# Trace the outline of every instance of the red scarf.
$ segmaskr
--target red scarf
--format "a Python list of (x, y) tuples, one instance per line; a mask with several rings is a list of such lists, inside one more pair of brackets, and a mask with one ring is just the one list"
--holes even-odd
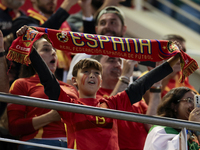
[(21, 36), (14, 40), (9, 50), (7, 57), (7, 59), (12, 60), (25, 64), (30, 64), (29, 56), (32, 48), (32, 44), (42, 36), (50, 40), (54, 47), (54, 48), (75, 53), (84, 53), (93, 55), (97, 55), (101, 54), (110, 56), (111, 57), (121, 57), (126, 59), (130, 59), (138, 61), (152, 61), (156, 62), (165, 59), (167, 59), (179, 53), (181, 54), (181, 65), (183, 74), (182, 75), (181, 82), (183, 82), (185, 78), (195, 71), (198, 67), (197, 62), (181, 50), (173, 43), (169, 41), (165, 40), (157, 40), (141, 39), (125, 38), (106, 36), (73, 32), (62, 31), (44, 28), (36, 27), (34, 29), (30, 28), (27, 31), (23, 36)]

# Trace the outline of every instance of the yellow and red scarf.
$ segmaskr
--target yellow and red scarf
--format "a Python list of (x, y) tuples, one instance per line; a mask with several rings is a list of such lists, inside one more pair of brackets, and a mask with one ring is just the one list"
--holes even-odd
[(106, 36), (92, 34), (88, 34), (75, 32), (71, 32), (56, 30), (45, 28), (36, 27), (33, 29), (29, 27), (26, 33), (22, 36), (21, 36), (14, 40), (9, 50), (7, 57), (7, 59), (12, 60), (25, 64), (31, 64), (29, 57), (33, 43), (37, 40), (43, 36), (49, 40), (53, 44), (54, 48), (59, 49), (65, 51), (76, 53), (84, 53), (93, 55), (97, 55), (101, 54), (106, 55), (113, 57), (121, 57), (126, 59), (130, 59), (138, 61), (151, 61), (155, 62), (170, 58), (178, 53), (182, 54), (181, 55), (181, 61), (182, 73), (181, 82), (183, 82), (185, 78), (195, 71), (198, 67), (197, 62), (188, 55), (181, 50), (179, 50), (178, 46), (171, 42), (172, 41), (162, 40), (136, 39), (132, 38), (125, 38)]

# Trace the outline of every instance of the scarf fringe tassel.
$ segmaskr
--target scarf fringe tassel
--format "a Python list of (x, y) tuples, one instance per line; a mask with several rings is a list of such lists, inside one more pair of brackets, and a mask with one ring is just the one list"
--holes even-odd
[(194, 60), (188, 67), (184, 69), (181, 77), (180, 80), (181, 83), (184, 82), (185, 78), (187, 77), (191, 74), (197, 69), (198, 69), (198, 66), (196, 62)]
[(21, 54), (17, 52), (13, 51), (10, 50), (8, 53), (6, 58), (11, 61), (15, 61), (19, 63), (28, 65), (32, 63), (31, 62), (28, 55), (26, 54)]

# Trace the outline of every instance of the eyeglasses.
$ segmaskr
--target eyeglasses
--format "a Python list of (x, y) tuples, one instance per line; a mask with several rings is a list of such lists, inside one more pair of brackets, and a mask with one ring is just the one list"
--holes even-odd
[(178, 100), (176, 101), (178, 102), (183, 101), (187, 101), (187, 103), (194, 104), (194, 99), (190, 97), (187, 97), (189, 98)]

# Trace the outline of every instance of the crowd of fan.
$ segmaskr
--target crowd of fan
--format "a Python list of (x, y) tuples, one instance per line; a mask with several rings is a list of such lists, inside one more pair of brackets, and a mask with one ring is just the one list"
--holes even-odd
[[(4, 56), (15, 38), (25, 33), (27, 26), (36, 26), (66, 31), (70, 31), (111, 36), (124, 37), (127, 28), (125, 22), (123, 13), (119, 7), (120, 3), (130, 5), (132, 1), (114, 0), (64, 0), (56, 11), (57, 0), (31, 0), (32, 6), (25, 12), (21, 11), (20, 7), (24, 4), (25, 0), (1, 0), (0, 7), (0, 28), (2, 32), (0, 36), (0, 92), (68, 102), (97, 107), (108, 108), (148, 115), (156, 115), (173, 118), (199, 122), (200, 109), (194, 109), (194, 95), (198, 93), (192, 85), (191, 86), (187, 77), (183, 84), (178, 81), (181, 75), (181, 69), (178, 55), (165, 62), (156, 62), (156, 70), (147, 65), (147, 72), (140, 73), (137, 61), (102, 55), (88, 55), (84, 53), (74, 53), (55, 50), (49, 42), (43, 38), (38, 40), (34, 45), (36, 49), (31, 53), (30, 57), (32, 64), (28, 66), (6, 60)], [(155, 126), (148, 124), (118, 120), (103, 117), (57, 111), (48, 109), (15, 104), (8, 104), (0, 102), (0, 137), (15, 139), (37, 143), (69, 148), (76, 149), (103, 149), (139, 150), (146, 149), (166, 149), (170, 147), (177, 148), (179, 141), (176, 137), (181, 133), (181, 130), (167, 127)], [(0, 142), (0, 149), (16, 150), (35, 149), (39, 150), (43, 148), (19, 144), (12, 144), (4, 142)], [(198, 145), (200, 137), (200, 133), (196, 131), (189, 131), (188, 136), (188, 144), (189, 148), (199, 149)], [(169, 40), (179, 42), (179, 48), (186, 52), (185, 39), (179, 35), (170, 34), (162, 37), (163, 40)], [(70, 15), (69, 11), (77, 2), (81, 9), (77, 14)], [(53, 87), (58, 90), (45, 92)], [(88, 81), (88, 86), (81, 83)], [(52, 77), (51, 73), (55, 76), (58, 80)], [(102, 82), (97, 84), (102, 78)], [(147, 133), (151, 130), (150, 134)]]

